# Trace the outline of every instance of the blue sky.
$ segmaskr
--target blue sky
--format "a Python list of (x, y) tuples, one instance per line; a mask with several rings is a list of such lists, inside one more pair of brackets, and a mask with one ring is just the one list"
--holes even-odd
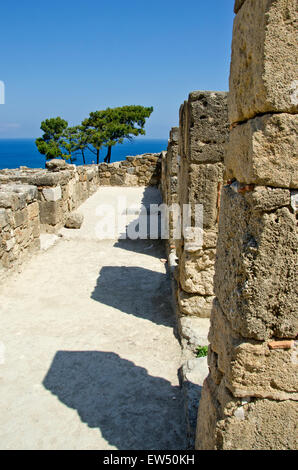
[(0, 79), (5, 83), (6, 103), (0, 106), (0, 138), (36, 137), (40, 135), (40, 123), (44, 118), (60, 116), (73, 125), (80, 123), (92, 111), (109, 107), (136, 104), (154, 107), (154, 112), (146, 124), (147, 138), (168, 138), (169, 128), (178, 124), (178, 108), (192, 90), (228, 90), (234, 0), (214, 0), (207, 2), (203, 0), (151, 0), (147, 2), (111, 0), (52, 0), (48, 3), (37, 0), (2, 2), (0, 39), (1, 43)]

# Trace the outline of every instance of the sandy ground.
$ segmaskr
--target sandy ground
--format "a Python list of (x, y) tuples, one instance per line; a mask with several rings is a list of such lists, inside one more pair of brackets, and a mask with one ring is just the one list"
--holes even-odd
[[(181, 360), (181, 350), (174, 333), (175, 319), (170, 306), (170, 283), (164, 264), (159, 260), (165, 257), (162, 244), (158, 241), (97, 240), (95, 228), (100, 216), (96, 212), (99, 204), (108, 202), (115, 207), (119, 193), (127, 198), (128, 203), (158, 202), (157, 190), (140, 188), (102, 188), (78, 209), (86, 216), (81, 230), (61, 230), (62, 236), (54, 246), (32, 258), (24, 267), (21, 273), (11, 276), (0, 290), (0, 449), (128, 449), (185, 449), (186, 443), (183, 404), (177, 373)], [(137, 217), (131, 209), (128, 223), (132, 223)]]

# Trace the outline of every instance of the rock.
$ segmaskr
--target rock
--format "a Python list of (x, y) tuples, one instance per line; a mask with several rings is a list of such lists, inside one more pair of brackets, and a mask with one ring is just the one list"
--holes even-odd
[(210, 326), (210, 322), (209, 318), (204, 318), (192, 317), (186, 316), (188, 317), (180, 317), (179, 322), (179, 328), (184, 348), (188, 348), (195, 354), (198, 346), (206, 346), (209, 344), (208, 337), (207, 339)]
[(237, 399), (232, 396), (222, 382), (219, 388), (215, 386), (209, 374), (203, 387), (198, 415), (198, 421), (196, 443), (196, 450), (267, 450), (271, 449), (278, 450), (292, 450), (297, 449), (296, 428), (298, 417), (298, 403), (292, 400), (280, 401), (275, 401), (261, 398), (250, 403), (250, 399)]
[(213, 298), (214, 300), (214, 296), (204, 296), (193, 294), (189, 294), (180, 289), (178, 291), (178, 301), (180, 312), (186, 315), (195, 316), (202, 318), (209, 318), (211, 313)]
[(45, 188), (42, 189), (42, 193), (46, 201), (58, 201), (62, 196), (61, 187), (59, 186), (55, 186), (57, 187)]
[(197, 421), (197, 416), (203, 383), (208, 374), (207, 356), (200, 358), (189, 359), (181, 368), (182, 391), (184, 395), (184, 401), (185, 405), (188, 440), (188, 448), (194, 448), (194, 444)]
[(189, 99), (180, 107), (180, 121), (179, 154), (183, 157), (194, 163), (212, 163), (222, 161), (224, 154), (224, 146), (228, 133), (227, 94), (224, 92), (200, 91), (190, 92)]
[(65, 169), (66, 169), (67, 165), (64, 159), (53, 159), (49, 161), (46, 161), (46, 168), (51, 171), (59, 171)]
[(229, 178), (236, 178), (239, 182), (289, 188), (298, 188), (298, 148), (297, 139), (298, 117), (290, 114), (269, 114), (252, 119), (232, 129), (225, 158), (225, 163)]
[(232, 327), (225, 317), (217, 301), (215, 300), (211, 317), (211, 323), (209, 335), (210, 346), (212, 350), (217, 356), (216, 368), (225, 375), (225, 384), (235, 397), (259, 397), (280, 400), (290, 399), (294, 400), (298, 400), (297, 365), (297, 345), (287, 349), (277, 350), (270, 350), (268, 342), (260, 342), (242, 338)]
[(69, 214), (66, 220), (65, 225), (66, 228), (75, 229), (80, 229), (83, 222), (84, 217), (83, 214), (81, 214), (77, 212), (73, 212)]
[(297, 113), (298, 109), (297, 89), (298, 85), (297, 74), (297, 19), (296, 0), (246, 0), (234, 20), (230, 77), (230, 90), (228, 98), (229, 108), (229, 119), (231, 123), (244, 121), (262, 113), (269, 113), (273, 111), (289, 113)]
[(183, 252), (179, 263), (180, 283), (183, 290), (189, 293), (194, 293), (206, 296), (213, 296), (213, 281), (214, 271), (215, 253), (216, 253), (215, 249), (208, 249), (202, 250), (202, 249), (193, 253)]
[[(227, 319), (236, 331), (244, 337), (259, 340), (266, 340), (273, 337), (280, 338), (295, 338), (298, 330), (297, 307), (298, 300), (297, 271), (297, 249), (298, 239), (297, 234), (296, 219), (290, 206), (274, 208), (266, 212), (261, 205), (267, 206), (269, 189), (258, 192), (254, 190), (244, 195), (236, 193), (228, 186), (223, 189), (221, 203), (221, 214), (219, 224), (219, 234), (216, 255), (214, 285), (214, 290)], [(280, 198), (284, 204), (284, 193), (288, 190), (270, 190), (277, 193), (275, 203)], [(259, 200), (258, 212), (254, 212)]]

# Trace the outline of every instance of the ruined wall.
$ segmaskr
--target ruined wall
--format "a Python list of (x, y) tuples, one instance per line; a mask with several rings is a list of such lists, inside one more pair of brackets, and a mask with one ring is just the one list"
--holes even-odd
[[(163, 203), (170, 207), (173, 205), (178, 203), (178, 150), (179, 132), (179, 128), (175, 127), (171, 129), (168, 142), (168, 147), (166, 152), (162, 152), (162, 175), (161, 188)], [(173, 210), (168, 213), (169, 235), (168, 240), (166, 240), (166, 247), (168, 255), (172, 252), (175, 258), (176, 251), (174, 235), (175, 225), (175, 220)]]
[(53, 160), (47, 163), (48, 169), (32, 169), (21, 167), (20, 169), (8, 170), (0, 170), (0, 183), (4, 184), (12, 182), (33, 185), (37, 187), (37, 194), (39, 205), (41, 232), (55, 233), (64, 225), (67, 215), (78, 207), (83, 202), (96, 191), (99, 183), (97, 165), (83, 166), (67, 165), (63, 160)]
[(125, 161), (110, 163), (111, 164), (103, 163), (98, 166), (99, 171), (99, 184), (105, 186), (152, 186), (159, 185), (161, 174), (161, 154), (142, 154), (144, 155), (132, 156), (127, 156)]
[(6, 185), (0, 185), (0, 282), (6, 272), (21, 265), (28, 255), (38, 250), (40, 246), (39, 206), (37, 200), (37, 190), (35, 186), (23, 185), (10, 184)]
[(297, 449), (296, 425), (298, 416), (297, 351), (297, 225), (295, 214), (296, 207), (298, 166), (297, 159), (297, 82), (295, 78), (297, 58), (295, 35), (295, 24), (297, 20), (296, 0), (236, 0), (233, 36), (229, 102), (230, 137), (225, 162), (230, 180), (222, 193), (214, 285), (216, 298), (212, 310), (208, 362), (210, 373), (204, 384), (199, 410), (196, 449)]
[[(219, 195), (223, 180), (224, 164), (223, 166), (224, 153), (228, 132), (227, 101), (227, 93), (221, 92), (197, 91), (190, 93), (188, 100), (180, 107), (179, 132), (175, 129), (171, 132), (167, 153), (163, 155), (162, 187), (163, 201), (168, 204), (179, 203), (179, 220), (170, 218), (170, 239), (168, 243), (169, 265), (173, 267), (173, 259), (176, 258), (175, 279), (173, 286), (175, 293), (175, 307), (177, 312), (179, 336), (181, 340), (183, 352), (183, 364), (181, 370), (181, 380), (185, 398), (189, 446), (194, 447), (197, 413), (201, 386), (208, 373), (206, 358), (196, 357), (198, 347), (208, 345), (207, 336), (210, 324), (209, 320), (213, 298), (213, 280), (219, 206)], [(192, 205), (191, 223), (194, 227), (195, 204), (203, 204), (203, 227), (194, 232), (194, 236), (182, 232), (180, 239), (173, 231), (180, 222), (182, 227), (184, 222), (183, 205)]]
[(190, 93), (189, 98), (180, 108), (180, 126), (179, 151), (180, 159), (178, 200), (181, 210), (181, 217), (183, 225), (183, 204), (192, 204), (192, 216), (194, 212), (194, 204), (203, 204), (203, 240), (188, 238), (184, 235), (177, 243), (178, 269), (178, 301), (180, 314), (202, 317), (209, 317), (213, 298), (213, 281), (219, 207), (219, 196), (223, 180), (224, 165), (223, 167), (224, 152), (228, 130), (227, 107), (227, 93), (221, 92), (198, 92)]
[(100, 185), (135, 186), (160, 185), (161, 163), (160, 154), (146, 154), (133, 157), (127, 157), (126, 161), (111, 164), (89, 165), (82, 166), (70, 165), (60, 159), (56, 159), (46, 162), (46, 169), (31, 169), (26, 167), (0, 170), (0, 276), (16, 266), (20, 266), (27, 255), (40, 247), (39, 233), (57, 233), (65, 224), (69, 215), (97, 190)]
[(31, 169), (24, 167), (12, 170), (0, 170), (0, 184), (6, 184), (12, 182), (33, 185), (37, 187), (40, 214), (41, 232), (56, 233), (64, 224), (69, 213), (77, 208), (101, 186), (139, 186), (158, 185), (160, 181), (161, 165), (160, 154), (145, 154), (133, 157), (129, 157), (124, 161), (107, 164), (79, 166), (66, 164), (64, 160), (54, 160), (47, 162), (47, 169)]

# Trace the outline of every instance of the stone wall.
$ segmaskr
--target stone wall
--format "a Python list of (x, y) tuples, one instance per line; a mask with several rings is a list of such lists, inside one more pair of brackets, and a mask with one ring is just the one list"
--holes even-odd
[(160, 154), (145, 154), (133, 157), (127, 157), (126, 161), (108, 164), (78, 166), (66, 164), (63, 160), (51, 160), (46, 163), (46, 169), (31, 169), (26, 167), (0, 170), (0, 277), (10, 269), (21, 265), (27, 255), (40, 247), (39, 233), (57, 233), (65, 224), (70, 213), (74, 211), (102, 185), (133, 186), (160, 185), (161, 161)]
[(214, 285), (216, 298), (212, 308), (208, 363), (210, 372), (204, 384), (199, 410), (196, 449), (297, 449), (296, 425), (298, 416), (297, 351), (297, 230), (296, 210), (298, 165), (297, 160), (297, 84), (295, 80), (297, 57), (294, 34), (297, 17), (295, 0), (236, 0), (230, 77), (229, 116), (231, 127), (229, 143), (225, 160), (229, 180), (222, 193)]
[(19, 267), (29, 254), (39, 250), (40, 242), (39, 206), (37, 200), (37, 191), (36, 187), (28, 185), (6, 184), (8, 185), (0, 185), (0, 282), (5, 274), (15, 268)]
[(32, 169), (21, 167), (20, 169), (8, 170), (0, 170), (0, 183), (3, 184), (12, 182), (32, 185), (36, 186), (39, 205), (41, 232), (56, 233), (64, 224), (68, 214), (75, 209), (90, 196), (96, 191), (99, 183), (98, 170), (96, 165), (84, 166), (67, 165), (63, 160), (47, 162), (48, 169)]
[[(173, 127), (170, 132), (167, 151), (162, 153), (162, 177), (161, 188), (163, 203), (170, 207), (173, 205), (178, 203), (178, 150), (179, 132), (179, 128)], [(175, 227), (175, 220), (173, 211), (170, 211), (168, 223), (169, 225), (169, 237), (166, 241), (166, 248), (169, 256), (171, 252), (175, 258), (176, 251), (174, 233)]]
[(180, 108), (180, 125), (179, 152), (180, 156), (178, 202), (181, 209), (181, 219), (183, 225), (183, 204), (192, 204), (192, 224), (194, 213), (194, 206), (201, 203), (203, 207), (203, 237), (200, 229), (198, 233), (199, 239), (189, 239), (186, 233), (177, 243), (178, 269), (178, 301), (180, 314), (187, 316), (209, 317), (213, 298), (213, 281), (219, 207), (219, 196), (223, 181), (224, 165), (223, 167), (224, 152), (228, 131), (227, 106), (227, 93), (221, 92), (197, 92), (190, 93), (189, 98)]
[(100, 185), (111, 186), (139, 186), (158, 185), (160, 181), (161, 165), (160, 154), (146, 154), (133, 157), (127, 157), (126, 161), (107, 164), (79, 166), (66, 164), (64, 160), (54, 160), (47, 162), (47, 169), (31, 169), (24, 167), (11, 170), (0, 170), (0, 184), (15, 183), (27, 184), (36, 186), (38, 190), (38, 196), (41, 228), (41, 232), (55, 233), (63, 226), (69, 213), (73, 211), (97, 190)]
[(117, 162), (108, 164), (106, 163), (99, 164), (99, 184), (105, 186), (152, 186), (159, 185), (161, 174), (161, 154), (142, 154), (144, 155), (132, 156), (127, 156), (125, 161)]
[[(207, 336), (210, 324), (209, 320), (213, 298), (213, 281), (219, 207), (219, 196), (224, 176), (224, 153), (228, 132), (227, 93), (221, 92), (198, 91), (190, 93), (188, 100), (180, 108), (180, 119), (179, 129), (175, 128), (171, 131), (168, 148), (162, 159), (162, 184), (163, 202), (169, 205), (178, 203), (180, 213), (173, 220), (171, 211), (169, 217), (170, 238), (167, 243), (169, 263), (172, 269), (175, 265), (173, 286), (174, 294), (174, 305), (177, 313), (179, 334), (183, 351), (183, 364), (181, 370), (181, 379), (185, 397), (189, 444), (190, 448), (194, 446), (197, 415), (201, 387), (208, 372), (206, 358), (196, 357), (197, 348), (208, 345)], [(203, 205), (203, 225), (199, 230), (195, 229), (194, 234), (182, 233), (182, 238), (177, 238), (178, 232), (174, 233), (177, 226), (184, 224), (183, 205), (191, 205), (191, 223), (194, 227), (195, 205)]]

